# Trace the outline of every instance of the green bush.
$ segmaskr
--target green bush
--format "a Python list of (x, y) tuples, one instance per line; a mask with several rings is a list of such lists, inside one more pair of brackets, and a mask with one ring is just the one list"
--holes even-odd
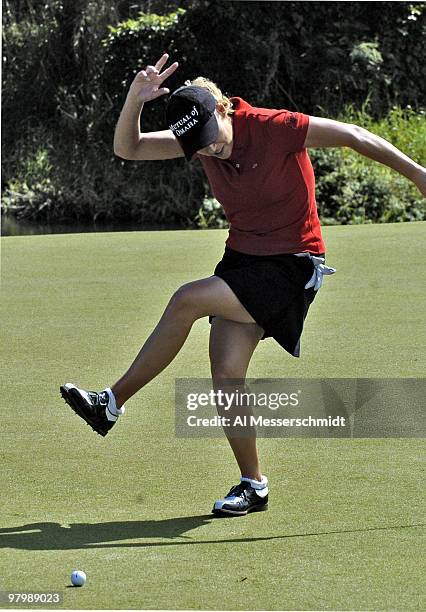
[[(14, 166), (15, 170), (14, 176), (9, 180), (2, 197), (2, 208), (4, 213), (13, 215), (18, 218), (25, 217), (50, 219), (53, 207), (61, 205), (61, 190), (56, 185), (52, 160), (53, 149), (49, 132), (41, 128), (30, 131), (27, 137), (17, 142), (14, 153), (9, 156), (8, 163)], [(21, 154), (25, 150), (25, 157)]]
[[(391, 169), (368, 159), (350, 149), (340, 148), (313, 149), (309, 151), (315, 171), (318, 210), (323, 224), (344, 224), (380, 222), (414, 221), (425, 219), (425, 202), (415, 185)], [(342, 121), (359, 125), (384, 138), (422, 165), (426, 163), (426, 124), (424, 111), (415, 112), (411, 109), (393, 108), (387, 116), (375, 122), (365, 109), (356, 112), (353, 107), (349, 107), (337, 118)]]
[(318, 210), (323, 225), (373, 223), (425, 220), (424, 200), (413, 184), (391, 170), (362, 158), (355, 153), (337, 149), (315, 149), (310, 152), (316, 175), (316, 189)]
[(214, 198), (209, 196), (205, 196), (200, 207), (197, 215), (195, 221), (196, 226), (201, 229), (210, 229), (212, 228), (221, 229), (229, 227), (226, 219), (222, 208), (219, 202)]

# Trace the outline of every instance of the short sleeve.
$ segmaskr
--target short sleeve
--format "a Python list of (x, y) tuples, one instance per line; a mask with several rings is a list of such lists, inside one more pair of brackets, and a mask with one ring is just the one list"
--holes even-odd
[(280, 110), (269, 117), (268, 124), (268, 136), (271, 140), (274, 147), (283, 151), (290, 152), (297, 152), (303, 150), (309, 124), (309, 116), (302, 113), (287, 111), (289, 110)]

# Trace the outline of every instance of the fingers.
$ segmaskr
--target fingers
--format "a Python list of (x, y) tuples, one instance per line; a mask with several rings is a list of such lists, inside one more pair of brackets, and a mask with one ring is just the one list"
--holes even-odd
[(154, 65), (148, 65), (145, 69), (140, 71), (137, 75), (138, 80), (151, 81), (156, 81), (161, 83), (169, 77), (176, 70), (178, 66), (178, 62), (175, 62), (170, 66), (162, 73), (160, 74), (161, 69), (167, 61), (169, 55), (164, 54), (160, 60)]
[(320, 272), (319, 274), (318, 272), (317, 277), (314, 287), (314, 291), (318, 291), (321, 287), (323, 282), (323, 276)]
[(171, 74), (173, 74), (178, 67), (178, 62), (175, 62), (170, 66), (162, 73), (160, 75), (161, 82), (162, 82), (168, 78)]
[(168, 54), (164, 54), (157, 62), (155, 65), (149, 65), (144, 69), (138, 72), (131, 87), (131, 91), (141, 99), (146, 101), (155, 99), (159, 97), (170, 93), (170, 89), (161, 86), (165, 79), (166, 79), (178, 68), (178, 64), (176, 61), (162, 73), (159, 73), (168, 60)]
[(155, 92), (153, 92), (151, 99), (152, 100), (157, 98), (161, 96), (169, 93), (171, 91), (167, 88), (162, 88), (160, 89), (159, 89)]
[(322, 285), (323, 277), (320, 271), (316, 268), (315, 269), (310, 280), (306, 284), (304, 288), (307, 289), (314, 288), (314, 291), (318, 291), (319, 289)]
[(320, 265), (316, 267), (311, 278), (305, 286), (305, 289), (314, 288), (314, 291), (318, 291), (321, 287), (323, 283), (323, 279), (324, 275), (330, 275), (335, 273), (336, 269), (326, 266)]
[(170, 56), (166, 53), (164, 53), (160, 59), (159, 59), (155, 65), (155, 68), (160, 72), (163, 67), (166, 63), (169, 57)]
[(325, 259), (320, 257), (315, 256), (311, 256), (311, 260), (313, 261), (314, 265), (314, 270), (312, 276), (304, 288), (307, 289), (314, 288), (314, 291), (318, 291), (321, 287), (323, 283), (323, 279), (324, 275), (331, 275), (335, 273), (337, 269), (324, 265)]
[[(161, 70), (167, 62), (168, 58), (169, 60), (169, 56), (166, 52), (157, 62), (155, 65), (155, 70), (156, 68), (160, 74)], [(178, 62), (174, 62), (161, 76), (165, 78), (166, 78), (175, 71), (178, 66)]]
[(154, 66), (150, 65), (148, 66), (147, 66), (145, 70), (146, 76), (146, 80), (151, 81), (151, 80), (155, 80), (158, 76), (159, 72)]
[(137, 73), (136, 78), (140, 80), (146, 80), (147, 76), (147, 74), (145, 70), (142, 70)]
[(322, 269), (322, 273), (325, 275), (330, 275), (335, 273), (336, 271), (336, 269), (331, 267), (325, 266), (323, 266)]
[(139, 80), (145, 81), (149, 81), (154, 80), (158, 75), (158, 70), (153, 66), (148, 66), (143, 70), (139, 71), (136, 76)]
[(306, 282), (305, 289), (308, 289), (314, 286), (316, 281), (316, 270), (314, 270), (313, 274), (307, 284)]

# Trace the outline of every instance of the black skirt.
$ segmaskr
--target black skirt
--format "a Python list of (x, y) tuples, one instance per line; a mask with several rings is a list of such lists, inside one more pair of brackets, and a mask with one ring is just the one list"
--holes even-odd
[(303, 329), (304, 321), (317, 292), (312, 288), (307, 290), (303, 287), (310, 279), (314, 271), (314, 263), (307, 257), (297, 257), (291, 254), (285, 254), (262, 256), (244, 254), (226, 247), (223, 258), (216, 266), (214, 274), (225, 281), (251, 316), (265, 330), (262, 339), (273, 337), (287, 352), (296, 357), (300, 356), (300, 339)]

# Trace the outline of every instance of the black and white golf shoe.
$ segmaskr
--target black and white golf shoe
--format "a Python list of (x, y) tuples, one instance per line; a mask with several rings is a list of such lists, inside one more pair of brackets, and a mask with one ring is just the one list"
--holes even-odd
[[(66, 403), (71, 407), (74, 412), (90, 425), (95, 432), (104, 437), (115, 424), (118, 418), (117, 414), (111, 412), (110, 407), (110, 398), (106, 390), (99, 393), (80, 389), (71, 383), (68, 383), (60, 387), (61, 394)], [(124, 405), (118, 412), (124, 414)]]
[(234, 486), (224, 498), (216, 501), (211, 512), (217, 516), (240, 516), (245, 515), (251, 512), (264, 511), (268, 509), (268, 496), (269, 492), (267, 479), (264, 475), (260, 482), (251, 479), (241, 478), (240, 484)]

